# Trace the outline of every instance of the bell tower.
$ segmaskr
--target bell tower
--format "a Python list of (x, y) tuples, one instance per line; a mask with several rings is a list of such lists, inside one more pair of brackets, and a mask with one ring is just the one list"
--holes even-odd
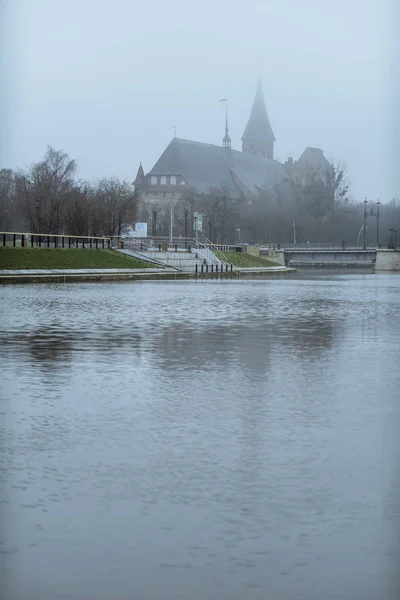
[(242, 137), (242, 151), (251, 153), (266, 158), (273, 159), (274, 145), (275, 138), (269, 120), (266, 108), (260, 79), (259, 78), (254, 100), (249, 119)]

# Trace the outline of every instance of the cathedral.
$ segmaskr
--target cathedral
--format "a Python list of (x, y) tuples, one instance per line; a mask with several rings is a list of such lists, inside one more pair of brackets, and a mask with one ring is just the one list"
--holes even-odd
[(248, 121), (241, 139), (242, 143), (242, 151), (232, 150), (227, 117), (224, 135), (221, 146), (174, 137), (150, 171), (146, 175), (140, 164), (134, 184), (141, 200), (150, 202), (167, 200), (171, 203), (179, 199), (184, 192), (191, 189), (199, 193), (207, 193), (212, 188), (228, 187), (233, 197), (242, 198), (268, 194), (273, 196), (278, 185), (283, 187), (293, 181), (299, 182), (308, 167), (319, 170), (322, 175), (330, 166), (321, 149), (307, 147), (297, 162), (290, 158), (284, 164), (274, 159), (274, 147), (275, 137), (268, 117), (261, 84), (259, 80)]

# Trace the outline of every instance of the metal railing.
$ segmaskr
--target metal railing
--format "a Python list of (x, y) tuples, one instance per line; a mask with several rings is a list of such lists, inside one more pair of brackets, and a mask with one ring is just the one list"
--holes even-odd
[(260, 251), (273, 250), (290, 251), (317, 250), (325, 251), (323, 250), (352, 251), (375, 251), (378, 247), (375, 245), (364, 248), (363, 244), (353, 244), (341, 242), (339, 243), (331, 242), (333, 243), (311, 243), (286, 243), (264, 244), (260, 246)]
[(122, 236), (113, 240), (112, 247), (129, 249), (139, 254), (145, 252), (154, 252), (154, 259), (157, 252), (180, 252), (195, 253), (204, 265), (225, 270), (230, 264), (223, 253), (222, 249), (227, 250), (232, 248), (232, 246), (224, 245), (216, 245), (206, 238), (199, 240), (192, 238), (171, 238), (164, 237), (136, 238), (132, 236)]
[(4, 247), (9, 246), (13, 247), (64, 248), (101, 248), (103, 249), (111, 247), (111, 237), (83, 236), (76, 236), (68, 234), (41, 234), (22, 232), (0, 232), (1, 245)]

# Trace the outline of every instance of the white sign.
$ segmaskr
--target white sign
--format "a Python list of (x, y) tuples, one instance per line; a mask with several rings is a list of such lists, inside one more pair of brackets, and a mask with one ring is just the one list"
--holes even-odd
[(195, 212), (194, 215), (194, 230), (197, 231), (202, 231), (203, 223), (203, 215), (199, 213)]
[(147, 223), (135, 223), (135, 231), (131, 232), (132, 237), (147, 237)]

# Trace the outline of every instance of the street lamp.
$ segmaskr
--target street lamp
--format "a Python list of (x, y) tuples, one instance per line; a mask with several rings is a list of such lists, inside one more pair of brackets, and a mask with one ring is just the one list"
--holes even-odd
[(188, 228), (188, 216), (189, 212), (188, 209), (186, 209), (184, 210), (185, 224), (185, 235), (184, 233), (185, 241), (185, 249), (187, 246)]
[(366, 230), (367, 212), (367, 204), (368, 202), (366, 198), (365, 197), (364, 204), (364, 217), (363, 236), (363, 250), (366, 250)]
[(155, 237), (156, 237), (157, 225), (157, 211), (154, 210), (153, 212), (152, 229), (152, 236)]
[(378, 198), (377, 203), (377, 210), (376, 214), (377, 224), (377, 238), (376, 236), (377, 242), (377, 248), (379, 248), (379, 219), (380, 201)]
[(378, 248), (379, 246), (379, 227), (380, 207), (380, 201), (378, 200), (376, 204), (377, 204), (376, 212), (372, 207), (370, 210), (369, 216), (376, 217), (377, 221), (376, 238), (376, 244)]

